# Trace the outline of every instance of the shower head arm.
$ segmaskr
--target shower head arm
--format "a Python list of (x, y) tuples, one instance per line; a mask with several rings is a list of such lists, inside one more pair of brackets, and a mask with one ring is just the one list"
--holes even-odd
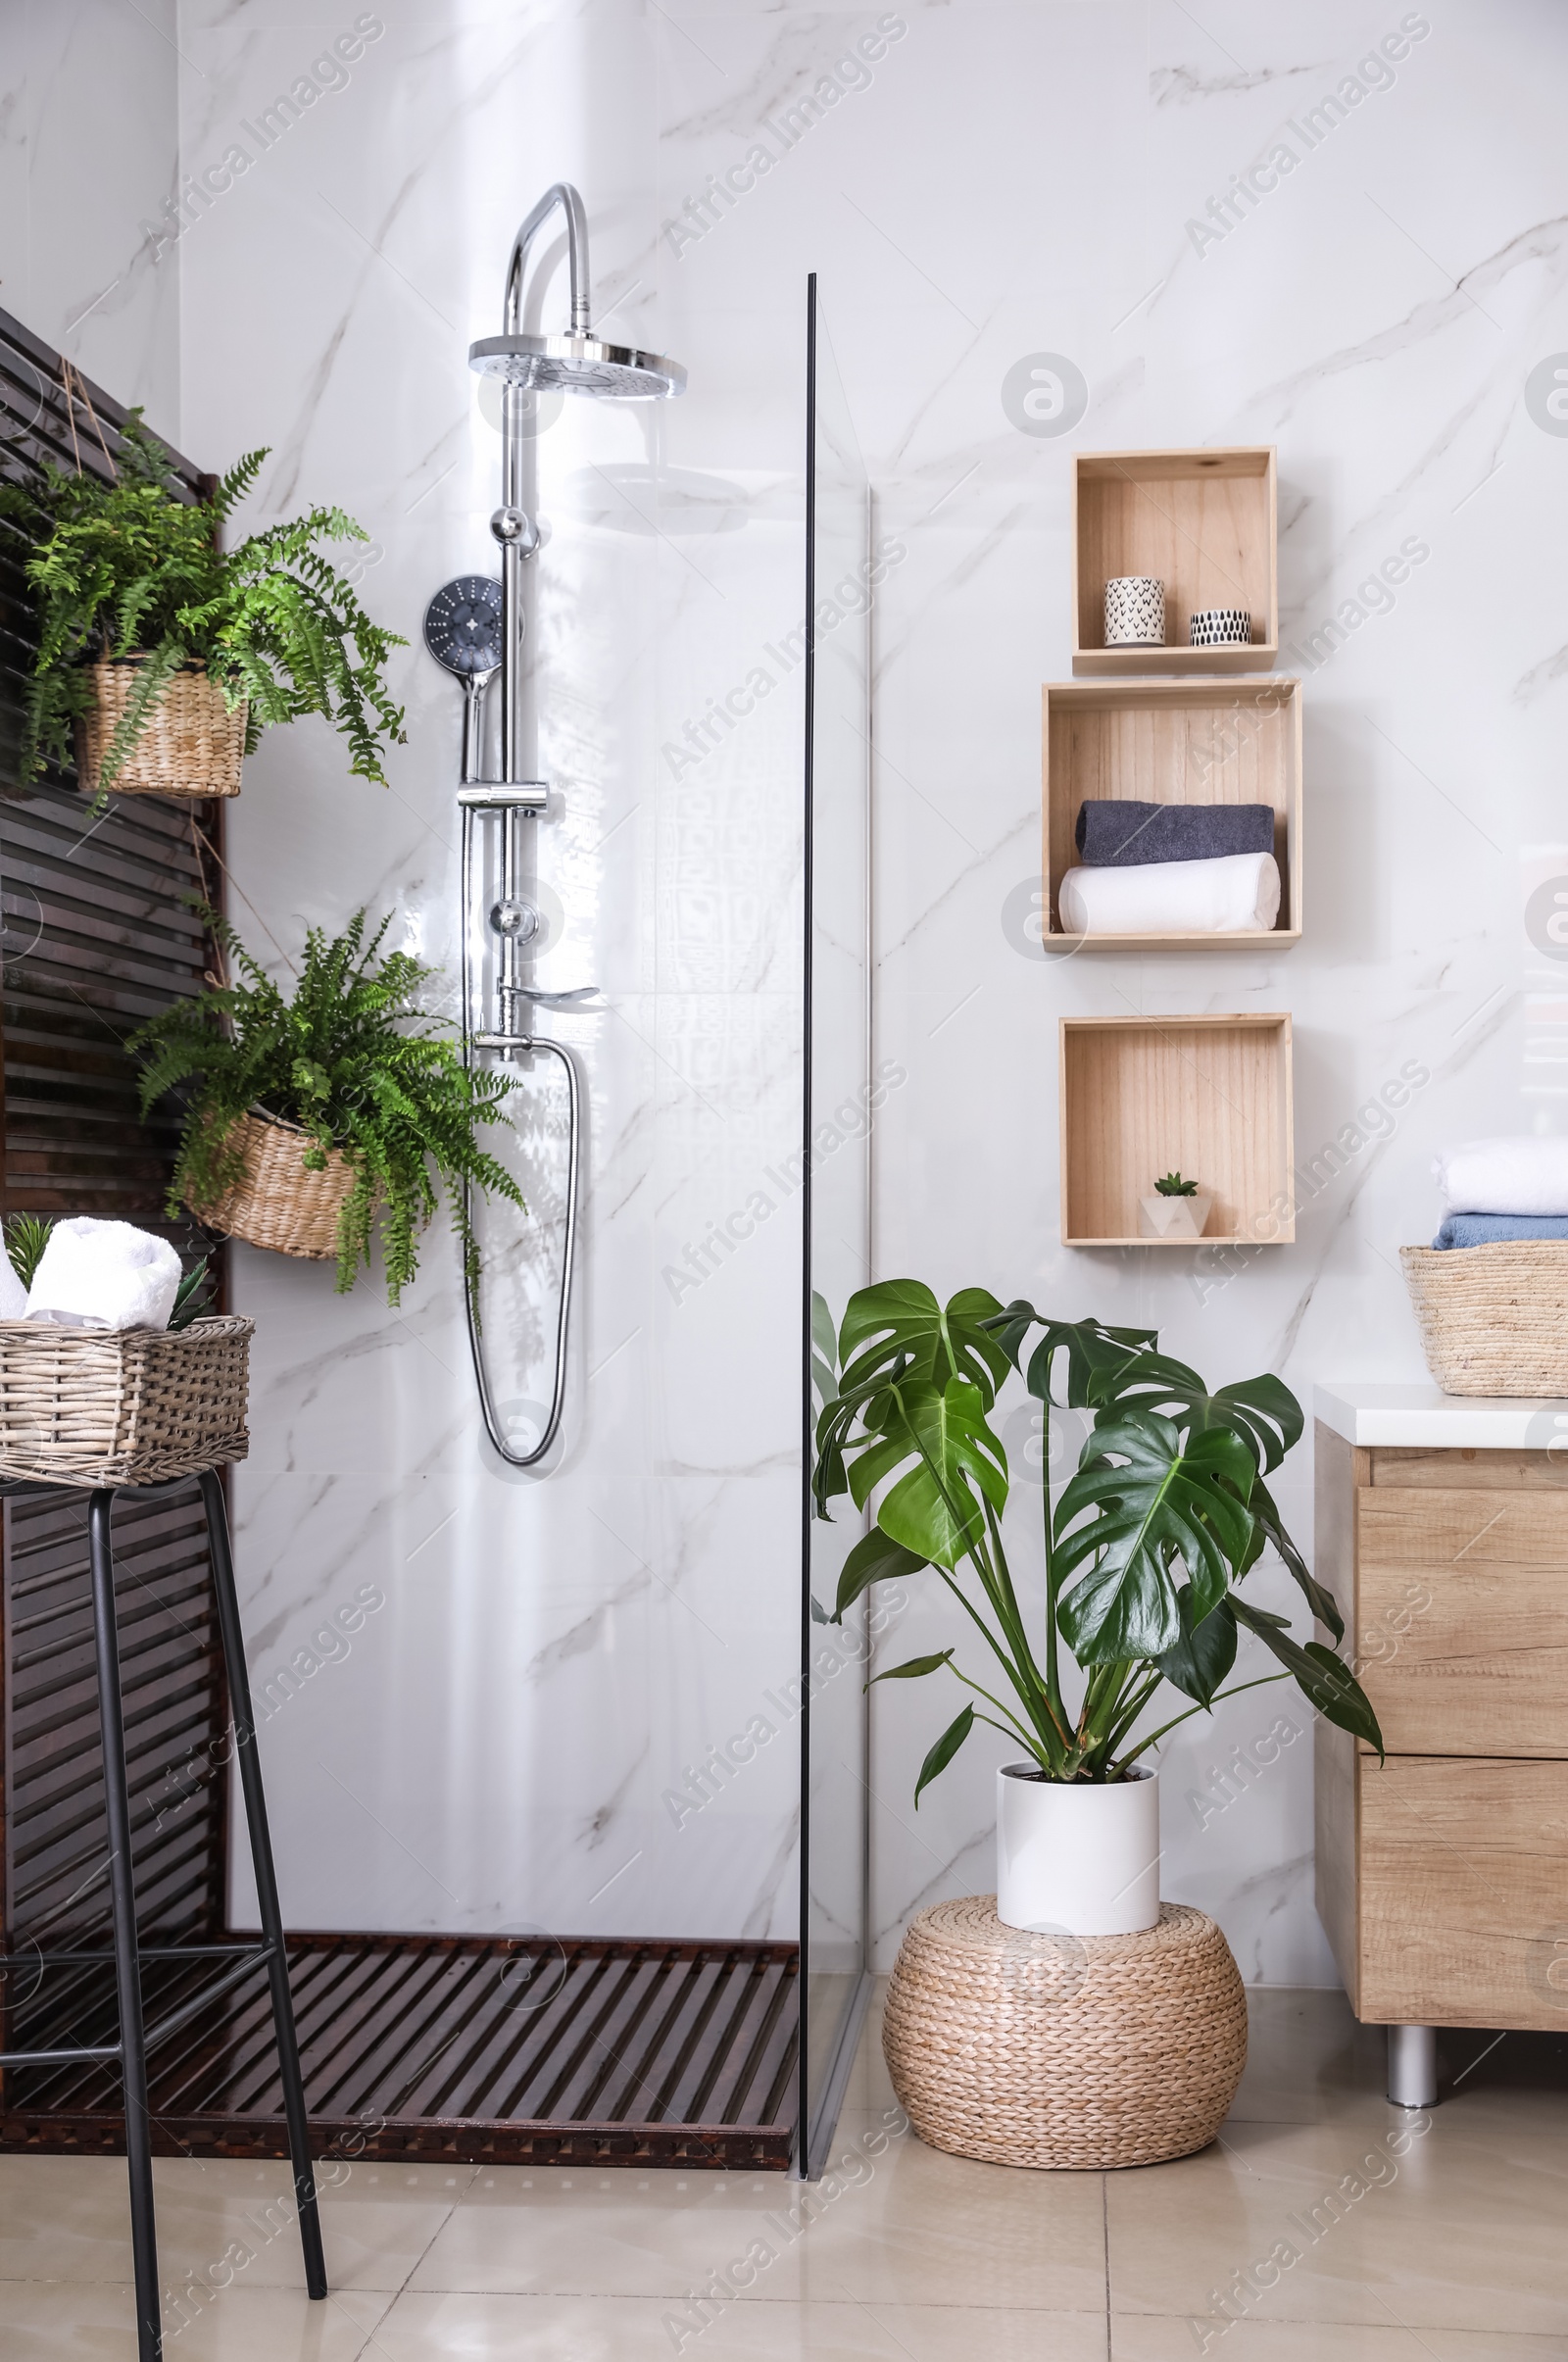
[(506, 287), (503, 333), (512, 336), (521, 332), (522, 286), (526, 261), (534, 236), (559, 204), (566, 219), (571, 311), (570, 334), (583, 337), (590, 333), (590, 294), (588, 237), (585, 210), (579, 193), (571, 184), (557, 182), (543, 196), (517, 230), (510, 260)]

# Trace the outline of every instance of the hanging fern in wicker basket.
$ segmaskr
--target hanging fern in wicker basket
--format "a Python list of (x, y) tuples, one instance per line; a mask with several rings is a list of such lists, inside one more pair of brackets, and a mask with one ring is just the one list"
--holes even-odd
[(403, 952), (381, 952), (390, 916), (368, 936), (363, 909), (337, 938), (310, 929), (292, 997), (286, 996), (218, 912), (197, 904), (199, 913), (234, 961), (234, 976), (158, 1013), (130, 1038), (142, 1065), (142, 1112), (172, 1090), (185, 1096), (185, 1124), (170, 1194), (172, 1213), (182, 1204), (218, 1230), (289, 1254), (336, 1261), (339, 1293), (352, 1288), (378, 1233), (389, 1301), (395, 1305), (417, 1268), (417, 1238), (446, 1196), (470, 1281), (478, 1276), (478, 1253), (466, 1204), (469, 1190), (501, 1196), (525, 1212), (519, 1186), (504, 1164), (479, 1144), (480, 1127), (506, 1124), (514, 1077), (466, 1067), (448, 1025), (419, 1007), (420, 989), (438, 972)]
[(30, 481), (0, 484), (0, 515), (34, 545), (23, 566), (39, 617), (39, 645), (24, 704), (21, 770), (24, 781), (75, 758), (84, 783), (101, 798), (110, 790), (190, 796), (237, 793), (242, 756), (254, 750), (264, 726), (322, 714), (348, 742), (351, 772), (384, 785), (384, 749), (403, 740), (403, 715), (385, 688), (385, 664), (403, 640), (375, 625), (319, 545), (369, 537), (337, 508), (318, 508), (221, 549), (221, 531), (258, 477), (267, 450), (249, 452), (220, 479), (210, 501), (182, 498), (169, 453), (133, 411), (122, 435), (113, 481), (46, 464)]

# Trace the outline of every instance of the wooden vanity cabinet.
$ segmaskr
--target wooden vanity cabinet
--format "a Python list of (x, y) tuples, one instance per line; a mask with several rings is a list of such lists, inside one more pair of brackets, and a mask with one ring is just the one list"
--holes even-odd
[(1316, 1902), (1356, 2016), (1365, 2022), (1568, 2030), (1568, 1459), (1543, 1450), (1358, 1448), (1319, 1421), (1316, 1430), (1316, 1568), (1339, 1599), (1359, 1678), (1381, 1720), (1388, 1759), (1318, 1718), (1315, 1733)]

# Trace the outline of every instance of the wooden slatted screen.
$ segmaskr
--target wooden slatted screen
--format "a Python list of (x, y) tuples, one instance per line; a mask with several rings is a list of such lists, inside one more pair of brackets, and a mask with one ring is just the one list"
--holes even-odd
[[(22, 788), (17, 777), (23, 696), (36, 640), (23, 572), (27, 534), (0, 519), (0, 1208), (125, 1219), (190, 1244), (190, 1230), (167, 1223), (163, 1207), (174, 1139), (170, 1118), (141, 1124), (125, 1037), (145, 1015), (197, 988), (211, 958), (201, 923), (181, 898), (190, 890), (219, 902), (221, 807), (120, 796), (96, 818), (69, 769)], [(0, 1675), (5, 1742), (0, 1930), (6, 1942), (59, 1940), (106, 1925), (108, 1900), (82, 1497), (56, 1496), (5, 1505)], [(226, 1725), (198, 1493), (194, 1487), (153, 1499), (121, 1498), (115, 1520), (140, 1914), (149, 1931), (220, 1930), (224, 1866), (224, 1784), (207, 1750)], [(9, 317), (0, 313), (0, 474), (25, 487), (48, 462), (107, 476), (126, 413)], [(181, 484), (194, 500), (204, 479), (179, 461)]]

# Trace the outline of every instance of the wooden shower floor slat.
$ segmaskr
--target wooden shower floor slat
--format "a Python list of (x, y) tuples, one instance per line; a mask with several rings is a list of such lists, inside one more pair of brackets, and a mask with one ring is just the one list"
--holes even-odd
[[(313, 2145), (318, 2156), (546, 2164), (661, 2164), (788, 2170), (796, 2126), (799, 1961), (793, 1944), (647, 1940), (307, 1934), (288, 1939)], [(162, 2154), (287, 2156), (266, 1982), (261, 1972), (178, 2030), (149, 2060), (155, 2148)], [(123, 2152), (123, 2119), (115, 2068), (92, 2064), (0, 2072), (0, 2151)], [(47, 1971), (32, 1993), (21, 1949), (5, 1988), (18, 1997), (0, 2015), (6, 2048), (112, 2037), (116, 2013), (110, 1967)], [(149, 2022), (193, 1982), (188, 1964), (146, 1962), (142, 1981)]]

